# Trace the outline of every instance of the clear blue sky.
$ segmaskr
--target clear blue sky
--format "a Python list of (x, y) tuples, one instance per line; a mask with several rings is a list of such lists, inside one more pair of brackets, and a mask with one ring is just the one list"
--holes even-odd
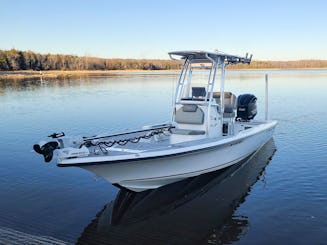
[(53, 1), (35, 0), (0, 0), (0, 49), (9, 49), (30, 50), (42, 53), (56, 53), (94, 56), (108, 58), (155, 58), (168, 59), (167, 52), (177, 50), (205, 50), (212, 51), (216, 49), (233, 54), (253, 53), (254, 59), (265, 60), (327, 59), (327, 0), (274, 0), (270, 1), (258, 0), (211, 0), (159, 0), (153, 1), (133, 0), (57, 0)]

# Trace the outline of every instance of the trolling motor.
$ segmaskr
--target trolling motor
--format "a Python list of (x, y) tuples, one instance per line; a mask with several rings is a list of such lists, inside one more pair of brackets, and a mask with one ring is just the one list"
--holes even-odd
[(57, 149), (59, 149), (59, 145), (58, 142), (54, 141), (50, 142), (49, 142), (41, 146), (38, 144), (34, 144), (33, 147), (34, 151), (44, 156), (45, 163), (46, 162), (50, 162), (52, 160), (53, 156), (53, 151)]
[[(59, 144), (57, 141), (53, 141), (43, 144), (34, 144), (33, 147), (34, 151), (38, 153), (39, 154), (43, 155), (45, 162), (49, 162), (52, 160), (53, 156), (53, 151), (57, 149), (60, 149)], [(49, 137), (55, 139), (65, 136), (65, 133), (63, 132), (59, 132), (61, 133), (54, 133), (48, 136)]]

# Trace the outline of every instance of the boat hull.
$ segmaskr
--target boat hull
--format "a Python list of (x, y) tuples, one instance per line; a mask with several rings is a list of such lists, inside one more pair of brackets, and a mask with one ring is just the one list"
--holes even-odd
[(85, 164), (78, 166), (92, 172), (113, 184), (137, 192), (152, 189), (191, 177), (225, 168), (234, 164), (242, 160), (258, 150), (272, 137), (276, 123), (272, 123), (254, 134), (244, 134), (244, 138), (239, 136), (227, 144), (220, 144), (217, 140), (217, 144), (210, 147), (200, 149), (177, 154), (173, 154), (162, 156), (124, 161), (116, 163)]

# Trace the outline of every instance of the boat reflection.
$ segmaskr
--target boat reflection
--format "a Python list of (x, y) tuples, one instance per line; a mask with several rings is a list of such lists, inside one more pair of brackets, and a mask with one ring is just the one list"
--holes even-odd
[(204, 243), (223, 244), (238, 240), (246, 231), (249, 224), (247, 217), (237, 217), (233, 215), (236, 208), (243, 202), (250, 191), (252, 186), (263, 173), (265, 168), (271, 159), (276, 149), (274, 141), (272, 139), (257, 152), (246, 160), (224, 170), (191, 178), (153, 190), (138, 193), (122, 190), (118, 193), (115, 200), (109, 203), (97, 214), (95, 219), (86, 227), (76, 244), (200, 244)]

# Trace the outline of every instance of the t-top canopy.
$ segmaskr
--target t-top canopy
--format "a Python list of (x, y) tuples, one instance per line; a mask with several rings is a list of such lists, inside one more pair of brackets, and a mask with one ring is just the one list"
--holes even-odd
[(181, 59), (187, 59), (192, 61), (193, 62), (198, 62), (202, 63), (207, 62), (220, 62), (218, 61), (223, 62), (223, 61), (228, 64), (230, 64), (245, 63), (250, 64), (252, 58), (251, 54), (249, 58), (247, 53), (245, 57), (244, 57), (226, 54), (227, 53), (218, 52), (196, 51), (175, 51), (173, 52), (169, 52), (171, 59), (177, 60), (172, 56), (181, 56)]

